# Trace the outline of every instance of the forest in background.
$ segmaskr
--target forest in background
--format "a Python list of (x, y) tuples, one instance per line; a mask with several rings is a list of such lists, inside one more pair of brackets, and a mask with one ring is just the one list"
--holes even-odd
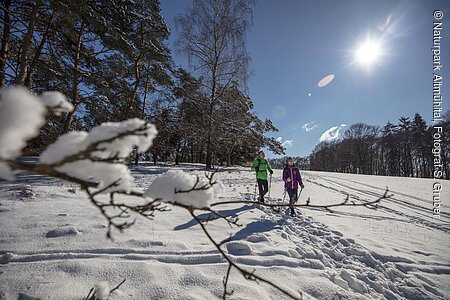
[[(55, 90), (63, 92), (76, 109), (71, 113), (51, 117), (37, 138), (30, 142), (24, 153), (38, 154), (61, 135), (71, 130), (88, 130), (104, 122), (116, 122), (137, 117), (156, 125), (159, 133), (149, 153), (145, 153), (145, 157), (154, 161), (164, 161), (204, 163), (208, 166), (241, 164), (251, 159), (258, 149), (265, 147), (278, 154), (284, 154), (284, 149), (276, 139), (264, 136), (267, 132), (278, 131), (269, 119), (262, 120), (255, 114), (252, 100), (247, 95), (247, 87), (249, 57), (245, 47), (245, 35), (251, 24), (251, 1), (235, 1), (220, 8), (207, 1), (197, 1), (191, 9), (177, 19), (179, 36), (175, 50), (188, 59), (192, 68), (192, 73), (174, 63), (167, 41), (171, 32), (160, 12), (160, 2), (156, 0), (118, 1), (107, 0), (91, 1), (84, 0), (66, 1), (51, 0), (19, 1), (4, 0), (2, 4), (2, 46), (0, 54), (0, 87), (23, 85), (38, 94), (44, 91)], [(203, 23), (193, 22), (191, 17), (196, 14), (203, 15)], [(215, 10), (220, 10), (222, 14), (216, 14)]]
[[(175, 162), (204, 163), (208, 168), (219, 165), (243, 165), (252, 160), (259, 149), (263, 148), (282, 156), (286, 151), (279, 140), (265, 134), (279, 131), (270, 119), (262, 119), (255, 113), (253, 102), (248, 95), (247, 83), (250, 72), (250, 58), (246, 48), (246, 33), (251, 27), (253, 1), (236, 0), (218, 8), (210, 1), (194, 1), (193, 6), (176, 20), (178, 36), (174, 49), (169, 49), (167, 43), (171, 30), (161, 15), (160, 2), (156, 0), (117, 1), (107, 0), (91, 1), (83, 0), (65, 1), (49, 0), (21, 1), (3, 0), (1, 6), (2, 42), (0, 52), (0, 88), (21, 84), (37, 94), (50, 90), (62, 91), (76, 109), (70, 113), (50, 117), (37, 138), (31, 140), (25, 150), (25, 154), (39, 154), (61, 135), (71, 130), (88, 130), (104, 122), (116, 122), (132, 118), (140, 118), (156, 125), (159, 133), (151, 149), (143, 157), (154, 162)], [(340, 140), (319, 143), (308, 157), (296, 159), (301, 169), (366, 174), (415, 177), (432, 177), (434, 158), (431, 150), (433, 146), (432, 129), (417, 113), (413, 118), (401, 117), (398, 124), (388, 123), (382, 127), (360, 123), (349, 126)], [(439, 125), (443, 127), (441, 146), (443, 170), (443, 178), (450, 178), (450, 161), (449, 112)], [(189, 60), (190, 70), (177, 66), (172, 59), (172, 50)], [(274, 167), (282, 167), (285, 162), (283, 158), (271, 160)], [(140, 156), (136, 152), (133, 157), (136, 163)]]
[[(308, 157), (299, 157), (295, 158), (300, 169), (307, 170), (390, 176), (415, 177), (430, 178), (434, 177), (433, 170), (435, 162), (435, 156), (432, 150), (434, 146), (433, 134), (435, 131), (432, 126), (428, 126), (422, 116), (416, 112), (413, 118), (405, 117), (400, 118), (398, 124), (388, 122), (382, 127), (360, 123), (349, 126), (344, 133), (342, 138), (336, 141), (319, 143)], [(443, 126), (440, 144), (442, 171), (442, 178), (450, 179), (450, 111), (445, 114), (443, 121), (439, 122), (434, 126)], [(282, 168), (285, 163), (285, 157), (271, 160), (273, 167)]]

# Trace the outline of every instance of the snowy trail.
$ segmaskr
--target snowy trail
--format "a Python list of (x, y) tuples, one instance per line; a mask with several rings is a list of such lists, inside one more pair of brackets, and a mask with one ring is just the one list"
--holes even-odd
[[(371, 251), (352, 240), (343, 238), (343, 234), (338, 231), (329, 230), (324, 224), (316, 221), (312, 217), (302, 216), (290, 220), (284, 212), (285, 221), (279, 230), (282, 237), (297, 245), (295, 249), (303, 262), (302, 267), (308, 266), (312, 268), (329, 269), (334, 271), (327, 273), (328, 278), (336, 284), (345, 289), (350, 289), (358, 293), (371, 293), (375, 292), (388, 299), (397, 299), (403, 297), (410, 299), (445, 299), (445, 294), (439, 291), (432, 279), (423, 275), (417, 276), (414, 272), (428, 273), (433, 276), (437, 274), (450, 274), (450, 264), (443, 265), (442, 263), (411, 259), (397, 255), (387, 255)], [(399, 216), (405, 219), (401, 221), (409, 224), (413, 223), (449, 233), (448, 213), (443, 211), (441, 219), (437, 220), (431, 216), (429, 207), (425, 207), (424, 203), (431, 203), (425, 199), (390, 189), (394, 196), (380, 204), (378, 208), (394, 216), (379, 216), (381, 220), (391, 218), (398, 221)], [(313, 174), (309, 173), (305, 176), (305, 181), (316, 185), (326, 190), (343, 195), (348, 195), (352, 198), (359, 201), (368, 201), (382, 196), (385, 189), (365, 183), (329, 175)], [(272, 209), (262, 208), (267, 219), (276, 222), (280, 218), (280, 214), (276, 213)], [(432, 253), (415, 250), (412, 252), (427, 257)], [(334, 270), (344, 269), (339, 273)], [(283, 199), (277, 198), (276, 203)]]
[[(341, 232), (329, 229), (326, 225), (309, 216), (301, 215), (295, 218), (290, 218), (287, 212), (278, 213), (271, 209), (262, 206), (258, 208), (263, 212), (262, 219), (275, 224), (274, 228), (283, 239), (293, 244), (283, 255), (300, 259), (298, 263), (292, 263), (295, 267), (324, 270), (327, 278), (341, 288), (358, 293), (386, 299), (446, 299), (445, 295), (438, 290), (432, 279), (427, 278), (426, 273), (431, 275), (440, 274), (450, 274), (450, 265), (410, 259), (399, 255), (386, 255), (369, 250), (352, 239), (344, 238)], [(429, 209), (419, 204), (408, 202), (395, 196), (399, 195), (422, 202), (427, 200), (402, 193), (394, 193), (394, 197), (380, 205), (378, 209), (397, 216), (401, 216), (409, 220), (401, 220), (409, 223), (413, 222), (446, 232), (449, 230), (441, 224), (431, 221), (429, 215)], [(308, 173), (305, 177), (306, 183), (312, 183), (323, 189), (343, 195), (349, 194), (351, 198), (360, 201), (368, 201), (382, 196), (385, 190), (372, 185), (369, 189), (360, 189), (361, 184), (366, 187), (365, 183), (352, 181), (353, 185), (348, 184), (348, 180)], [(272, 254), (270, 249), (256, 253), (260, 256), (268, 256)], [(247, 201), (253, 201), (253, 195), (249, 192), (242, 194)], [(415, 253), (427, 256), (432, 255), (426, 252), (416, 251)], [(273, 203), (280, 203), (282, 198), (271, 199)], [(413, 272), (421, 272), (425, 274), (418, 277)], [(261, 237), (256, 239), (259, 243), (266, 238)], [(417, 215), (427, 217), (419, 220)], [(251, 251), (241, 250), (248, 255)], [(244, 243), (239, 249), (246, 249)], [(408, 209), (406, 213), (399, 209)], [(381, 219), (388, 218), (382, 215)], [(276, 265), (275, 260), (271, 263)], [(274, 182), (279, 183), (279, 179)]]
[[(430, 217), (429, 214), (423, 214), (429, 212), (429, 208), (419, 204), (415, 204), (395, 197), (396, 194), (400, 195), (405, 196), (406, 199), (414, 200), (418, 200), (420, 202), (428, 204), (430, 203), (430, 201), (413, 196), (403, 193), (392, 190), (389, 191), (394, 194), (394, 197), (389, 198), (386, 202), (393, 202), (402, 206), (402, 208), (407, 208), (416, 213)], [(321, 179), (327, 182), (332, 183), (338, 186), (345, 188), (350, 191), (356, 191), (361, 194), (367, 196), (374, 196), (379, 197), (383, 195), (382, 191), (381, 193), (376, 191), (366, 190), (361, 189), (354, 185), (353, 186), (342, 182), (344, 180), (334, 177), (333, 180), (329, 178), (331, 177), (317, 176)], [(370, 186), (364, 183), (359, 182), (355, 181), (350, 181), (353, 183), (364, 186), (368, 186), (374, 189), (379, 191), (380, 189), (374, 186)], [(445, 218), (446, 220), (450, 220), (450, 213), (442, 212), (441, 214), (441, 218)], [(445, 222), (450, 224), (450, 221), (443, 221)], [(357, 197), (356, 196), (355, 199), (362, 200)]]
[[(403, 195), (407, 199), (423, 202), (431, 202), (423, 199), (390, 190), (390, 192), (394, 194), (394, 196), (385, 200), (380, 204), (378, 205), (379, 209), (383, 210), (396, 216), (401, 216), (407, 218), (407, 222), (420, 224), (448, 233), (450, 232), (450, 213), (445, 212), (441, 212), (441, 217), (436, 223), (436, 219), (430, 213), (430, 207), (426, 207), (420, 204), (408, 202), (407, 200), (399, 199), (397, 195)], [(349, 195), (350, 199), (367, 202), (367, 198), (381, 197), (385, 192), (374, 186), (369, 187), (373, 190), (365, 190), (358, 187), (359, 185), (368, 186), (364, 183), (353, 181), (354, 185), (348, 184), (346, 180), (335, 178), (331, 179), (328, 177), (318, 175), (315, 177), (325, 182), (323, 183), (313, 179), (307, 179), (306, 181), (316, 185), (343, 195)]]
[[(295, 218), (290, 219), (285, 211), (280, 231), (282, 237), (296, 245), (295, 250), (301, 260), (299, 266), (303, 268), (321, 269), (325, 271), (325, 276), (340, 287), (361, 294), (390, 299), (400, 299), (404, 297), (410, 299), (445, 299), (445, 295), (437, 290), (431, 280), (424, 278), (420, 280), (408, 273), (415, 271), (434, 274), (450, 274), (450, 266), (431, 265), (413, 261), (407, 258), (399, 256), (387, 256), (366, 249), (351, 239), (344, 238), (342, 233), (330, 229), (325, 225), (309, 217), (301, 215)], [(262, 208), (267, 219), (279, 223), (280, 215), (270, 209)]]
[(112, 260), (152, 260), (164, 263), (171, 263), (185, 265), (196, 265), (222, 263), (224, 259), (215, 251), (211, 254), (204, 251), (193, 254), (190, 252), (178, 252), (171, 254), (162, 254), (155, 252), (131, 250), (129, 249), (100, 249), (98, 250), (89, 251), (83, 250), (64, 250), (47, 252), (27, 253), (18, 253), (8, 252), (2, 255), (0, 259), (0, 263), (18, 263), (41, 262), (56, 260), (98, 259)]

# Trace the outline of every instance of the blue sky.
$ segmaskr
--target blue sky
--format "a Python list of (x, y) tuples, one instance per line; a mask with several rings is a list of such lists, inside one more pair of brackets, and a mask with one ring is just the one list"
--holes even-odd
[[(346, 126), (359, 122), (382, 126), (389, 120), (395, 124), (400, 116), (412, 116), (418, 111), (430, 125), (432, 117), (432, 81), (433, 11), (438, 9), (444, 12), (441, 50), (448, 55), (442, 55), (443, 67), (439, 74), (444, 76), (442, 90), (444, 111), (450, 107), (450, 0), (412, 0), (404, 1), (382, 0), (319, 0), (315, 1), (285, 0), (281, 1), (259, 0), (254, 9), (253, 26), (247, 37), (247, 46), (252, 59), (251, 66), (253, 74), (249, 82), (249, 94), (255, 105), (255, 110), (261, 118), (270, 118), (280, 131), (271, 136), (280, 137), (285, 142), (287, 155), (304, 156), (309, 154), (320, 139), (337, 137), (345, 131)], [(168, 44), (172, 50), (177, 32), (174, 25), (174, 17), (180, 14), (192, 3), (188, 0), (161, 0), (162, 14), (173, 32)], [(355, 60), (355, 51), (369, 39), (379, 44), (379, 55), (371, 64), (365, 65)], [(324, 77), (334, 73), (334, 81), (321, 89), (316, 85)], [(185, 60), (173, 51), (175, 62), (183, 66)], [(270, 152), (267, 157), (275, 157)]]

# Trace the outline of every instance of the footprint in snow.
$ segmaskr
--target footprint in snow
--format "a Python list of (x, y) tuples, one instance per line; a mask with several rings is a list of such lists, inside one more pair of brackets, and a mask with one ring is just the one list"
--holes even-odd
[(66, 227), (62, 227), (51, 230), (46, 233), (45, 237), (48, 238), (54, 238), (64, 236), (72, 236), (80, 234), (80, 233), (77, 228), (76, 228), (72, 226), (68, 226)]

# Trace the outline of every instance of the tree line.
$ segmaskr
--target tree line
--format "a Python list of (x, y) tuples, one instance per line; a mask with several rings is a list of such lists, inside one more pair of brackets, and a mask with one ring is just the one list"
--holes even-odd
[(258, 149), (265, 147), (279, 154), (284, 154), (284, 149), (277, 140), (264, 136), (267, 132), (278, 131), (269, 119), (259, 119), (254, 110), (253, 103), (246, 92), (250, 58), (245, 46), (245, 36), (251, 25), (253, 1), (235, 0), (213, 1), (193, 1), (193, 5), (182, 15), (176, 19), (178, 35), (174, 49), (189, 62), (189, 70), (175, 64), (171, 49), (167, 46), (171, 30), (162, 16), (159, 0), (100, 0), (96, 1), (80, 0), (67, 1), (51, 0), (5, 0), (1, 2), (2, 42), (0, 53), (0, 88), (15, 85), (25, 86), (37, 94), (49, 90), (57, 90), (66, 94), (75, 108), (73, 112), (50, 117), (37, 138), (30, 141), (25, 153), (38, 154), (62, 134), (71, 130), (88, 130), (104, 122), (115, 122), (137, 117), (156, 124), (159, 133), (150, 152), (145, 155), (154, 161), (164, 161), (204, 163), (209, 167), (218, 164), (241, 164), (252, 158)]
[[(433, 126), (428, 126), (420, 114), (416, 113), (413, 117), (401, 117), (397, 124), (388, 122), (382, 127), (359, 123), (349, 126), (340, 140), (329, 142), (322, 142), (317, 145), (309, 157), (304, 158), (302, 168), (311, 170), (349, 173), (391, 176), (433, 178), (434, 161), (433, 148)], [(443, 126), (443, 133), (441, 139), (441, 154), (443, 169), (443, 178), (450, 179), (450, 109), (445, 115), (443, 120), (434, 126)]]

